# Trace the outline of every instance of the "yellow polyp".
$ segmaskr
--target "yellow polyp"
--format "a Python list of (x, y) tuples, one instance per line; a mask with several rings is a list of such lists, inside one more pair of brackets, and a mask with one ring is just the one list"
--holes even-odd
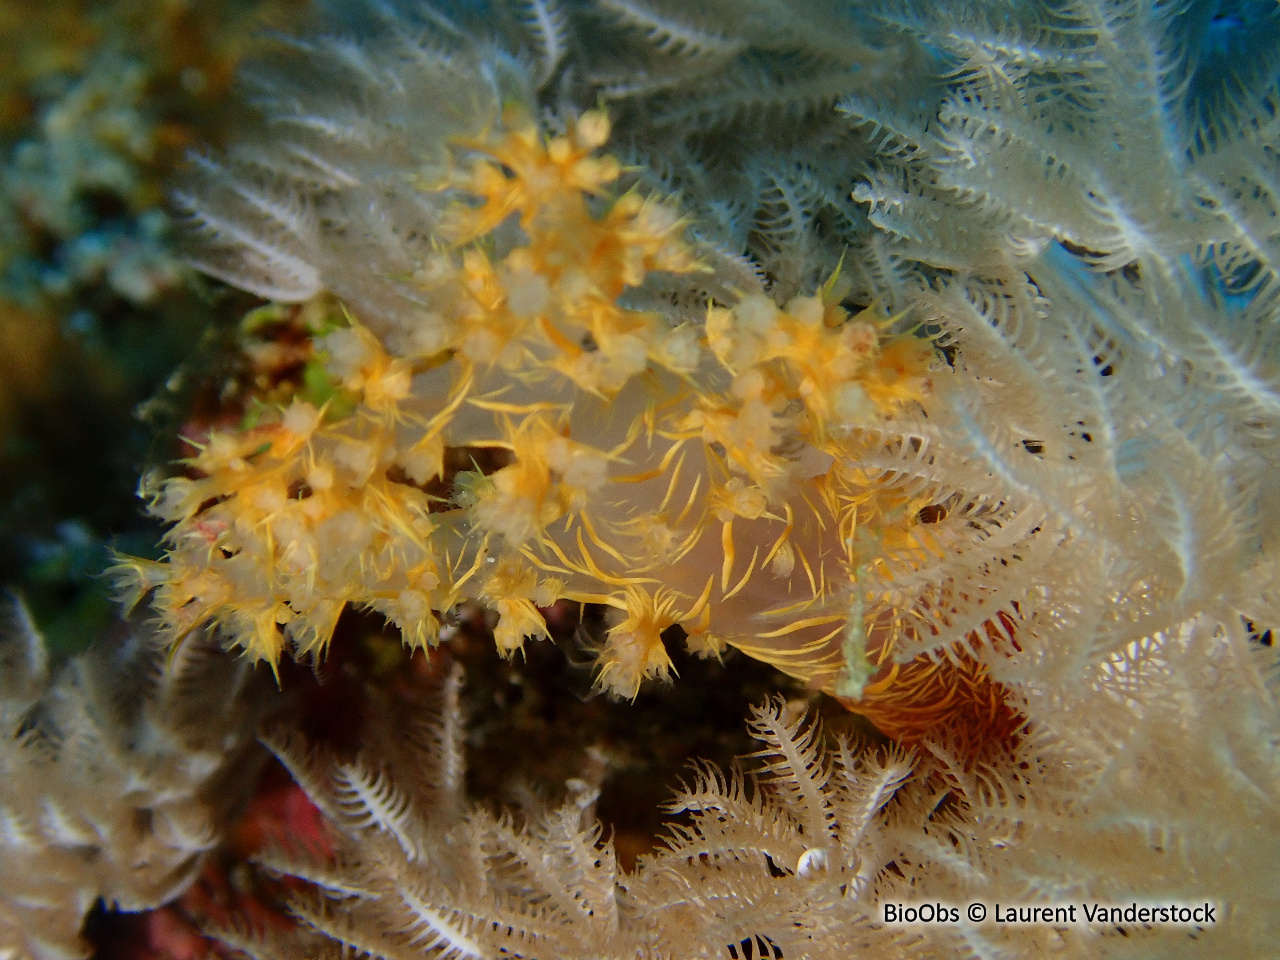
[(273, 607), (252, 613), (253, 634), (248, 646), (247, 652), (250, 658), (255, 661), (264, 660), (274, 665), (279, 661), (284, 646), (284, 638), (278, 627), (277, 612)]
[(600, 110), (591, 110), (583, 113), (572, 127), (571, 135), (578, 147), (585, 151), (591, 151), (603, 146), (609, 138), (611, 131), (611, 122), (607, 114)]
[(494, 629), (494, 639), (499, 653), (504, 657), (509, 658), (523, 648), (524, 641), (528, 638), (538, 639), (548, 637), (545, 621), (531, 600), (518, 598), (503, 598), (495, 602), (495, 607), (500, 617)]
[(663, 631), (678, 622), (673, 595), (661, 589), (651, 594), (639, 587), (628, 586), (623, 594), (614, 600), (625, 612), (625, 617), (608, 631), (605, 645), (599, 656), (600, 670), (596, 686), (628, 699), (634, 699), (643, 680), (649, 678), (666, 679), (675, 670), (661, 637)]
[(689, 631), (686, 640), (686, 647), (690, 653), (703, 659), (713, 659), (720, 660), (729, 645), (724, 639), (708, 631)]
[(126, 616), (131, 615), (141, 601), (171, 576), (171, 568), (164, 563), (131, 557), (120, 557), (107, 571), (115, 587), (115, 599), (121, 606)]

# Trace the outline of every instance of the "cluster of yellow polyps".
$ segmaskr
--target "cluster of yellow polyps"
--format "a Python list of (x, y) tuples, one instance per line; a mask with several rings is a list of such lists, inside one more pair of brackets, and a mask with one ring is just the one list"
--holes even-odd
[[(619, 164), (598, 152), (610, 129), (604, 115), (587, 112), (564, 135), (546, 139), (528, 122), (510, 115), (489, 134), (455, 144), (456, 174), (438, 190), (442, 225), (411, 281), (427, 309), (375, 330), (354, 322), (315, 340), (343, 401), (322, 410), (300, 399), (253, 429), (214, 434), (190, 464), (190, 474), (150, 485), (152, 511), (172, 524), (163, 564), (129, 564), (139, 590), (155, 587), (154, 601), (174, 641), (199, 624), (216, 620), (254, 657), (276, 661), (288, 643), (301, 653), (323, 649), (346, 603), (372, 608), (394, 621), (409, 644), (428, 645), (438, 637), (438, 615), (464, 600), (480, 600), (498, 611), (497, 642), (506, 654), (546, 631), (538, 610), (563, 597), (612, 606), (618, 612), (600, 654), (600, 685), (632, 697), (643, 678), (670, 673), (662, 631), (680, 623), (697, 652), (715, 655), (728, 643), (828, 688), (842, 668), (842, 636), (857, 571), (880, 544), (918, 546), (917, 505), (863, 477), (847, 456), (851, 436), (926, 392), (931, 346), (914, 336), (885, 337), (885, 319), (872, 309), (849, 317), (838, 280), (780, 307), (758, 288), (710, 309), (706, 324), (674, 325), (659, 312), (630, 308), (626, 296), (654, 272), (685, 275), (702, 269), (685, 242), (677, 210), (633, 191), (615, 195)], [(446, 450), (493, 448), (505, 466), (445, 476)], [(427, 494), (448, 479), (448, 500)]]

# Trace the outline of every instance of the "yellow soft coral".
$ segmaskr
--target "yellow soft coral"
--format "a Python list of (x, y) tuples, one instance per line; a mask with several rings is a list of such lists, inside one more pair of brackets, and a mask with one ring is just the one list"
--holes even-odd
[[(701, 271), (673, 206), (632, 191), (613, 195), (620, 165), (598, 151), (610, 129), (603, 113), (586, 113), (562, 135), (545, 139), (525, 117), (509, 111), (491, 131), (454, 142), (454, 174), (437, 189), (446, 208), (434, 247), (410, 278), (425, 309), (393, 334), (346, 321), (314, 343), (341, 398), (323, 410), (299, 399), (253, 430), (215, 433), (189, 465), (191, 475), (148, 486), (153, 512), (173, 524), (163, 565), (133, 565), (138, 589), (151, 588), (172, 640), (208, 621), (219, 621), (251, 656), (275, 661), (289, 644), (300, 652), (323, 650), (342, 608), (349, 602), (383, 612), (414, 646), (436, 642), (441, 611), (473, 598), (498, 610), (497, 642), (506, 655), (545, 630), (537, 610), (561, 597), (605, 604), (620, 612), (600, 653), (599, 684), (633, 697), (642, 679), (671, 672), (661, 633), (680, 623), (694, 651), (712, 656), (729, 644), (831, 689), (844, 666), (841, 642), (859, 570), (884, 543), (923, 550), (914, 503), (860, 472), (849, 458), (852, 439), (927, 392), (931, 345), (913, 336), (887, 336), (888, 320), (873, 308), (850, 317), (838, 279), (779, 307), (759, 288), (710, 307), (706, 325), (672, 325), (661, 313), (632, 308), (625, 297), (652, 273)], [(439, 496), (449, 450), (492, 450), (499, 466), (451, 476), (447, 501)]]

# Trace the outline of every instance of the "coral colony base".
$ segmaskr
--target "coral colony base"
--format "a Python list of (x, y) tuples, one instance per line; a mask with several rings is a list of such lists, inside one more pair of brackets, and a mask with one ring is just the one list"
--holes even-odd
[[(624, 875), (592, 814), (592, 782), (577, 778), (566, 803), (514, 820), (469, 806), (462, 785), (456, 677), (431, 717), (344, 760), (279, 727), (266, 739), (333, 828), (334, 857), (269, 856), (265, 867), (303, 880), (288, 935), (233, 926), (219, 935), (254, 956), (627, 957), (1280, 957), (1280, 721), (1272, 627), (1280, 622), (1280, 287), (1278, 242), (1280, 10), (1273, 4), (1113, 0), (869, 4), (726, 0), (686, 8), (663, 0), (345, 5), (313, 38), (288, 41), (252, 81), (263, 124), (221, 159), (204, 159), (180, 193), (207, 273), (300, 310), (311, 330), (310, 364), (299, 390), (233, 429), (213, 429), (181, 472), (143, 482), (150, 509), (170, 524), (163, 562), (121, 561), (130, 602), (149, 604), (172, 651), (216, 632), (255, 661), (323, 653), (344, 607), (382, 613), (410, 646), (430, 648), (464, 602), (496, 611), (495, 643), (508, 657), (548, 632), (541, 611), (564, 599), (608, 607), (610, 620), (596, 651), (597, 687), (633, 699), (646, 678), (670, 679), (675, 626), (698, 655), (735, 648), (836, 697), (895, 742), (880, 751), (832, 741), (775, 702), (752, 714), (762, 764), (752, 779), (700, 767), (675, 801), (667, 846)], [(1007, 922), (1010, 907), (1119, 906), (1121, 924)], [(1129, 905), (1200, 907), (1200, 923), (1127, 922)]]

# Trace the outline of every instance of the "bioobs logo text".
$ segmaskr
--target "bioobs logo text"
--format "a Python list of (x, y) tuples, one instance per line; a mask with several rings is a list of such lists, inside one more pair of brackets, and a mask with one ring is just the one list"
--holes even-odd
[(950, 924), (959, 923), (960, 913), (958, 908), (938, 903), (927, 903), (915, 905), (909, 905), (898, 903), (882, 903), (883, 923), (888, 924), (927, 924), (931, 923)]

